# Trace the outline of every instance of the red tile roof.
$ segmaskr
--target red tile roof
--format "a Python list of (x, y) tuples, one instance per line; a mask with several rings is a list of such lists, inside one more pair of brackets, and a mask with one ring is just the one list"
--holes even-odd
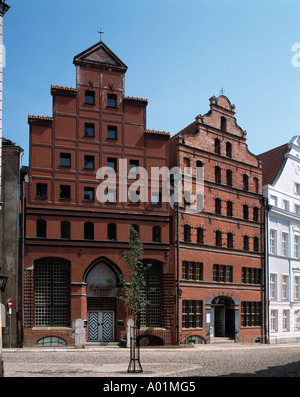
[(152, 134), (161, 135), (170, 136), (170, 133), (168, 132), (163, 131), (151, 130), (147, 130), (144, 132), (148, 134)]
[(148, 103), (148, 100), (146, 99), (134, 97), (125, 96), (124, 99), (127, 100), (135, 101), (144, 102)]
[(79, 92), (77, 91), (79, 90), (71, 87), (66, 87), (54, 85), (51, 85), (51, 89), (60, 90), (75, 92)]
[(268, 184), (272, 185), (277, 177), (280, 170), (285, 159), (285, 155), (288, 150), (288, 144), (283, 144), (283, 145), (268, 151), (257, 156), (262, 162), (263, 185), (263, 186)]

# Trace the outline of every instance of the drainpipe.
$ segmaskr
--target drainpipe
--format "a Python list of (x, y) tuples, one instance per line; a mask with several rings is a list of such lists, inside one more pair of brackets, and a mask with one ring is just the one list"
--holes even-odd
[(270, 210), (273, 207), (268, 204), (268, 199), (264, 197), (263, 196), (264, 210), (264, 219), (265, 231), (264, 229), (265, 245), (264, 266), (265, 270), (264, 274), (265, 278), (265, 329), (266, 340), (265, 343), (268, 344), (270, 343), (269, 328), (269, 257), (268, 253), (269, 249), (269, 237), (268, 239), (269, 234), (268, 225), (268, 214)]
[(180, 230), (179, 224), (180, 220), (179, 209), (179, 185), (177, 180), (177, 187), (176, 185), (177, 191), (177, 220), (176, 224), (177, 230), (177, 269), (177, 308), (177, 345), (179, 345), (179, 323), (180, 319), (179, 312), (179, 308), (181, 292), (180, 287), (180, 242), (179, 237), (180, 239), (180, 235), (179, 228)]

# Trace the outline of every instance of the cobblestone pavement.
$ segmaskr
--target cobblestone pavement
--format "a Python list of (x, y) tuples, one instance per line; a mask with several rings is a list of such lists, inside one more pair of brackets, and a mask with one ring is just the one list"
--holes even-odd
[[(143, 369), (143, 374), (134, 374), (135, 377), (216, 377), (300, 377), (300, 343), (285, 345), (199, 345), (194, 347), (180, 348), (141, 349), (141, 362)], [(114, 347), (89, 347), (84, 349), (66, 348), (43, 348), (3, 349), (3, 356), (5, 377), (130, 377), (134, 375), (126, 373), (129, 361), (129, 349)]]

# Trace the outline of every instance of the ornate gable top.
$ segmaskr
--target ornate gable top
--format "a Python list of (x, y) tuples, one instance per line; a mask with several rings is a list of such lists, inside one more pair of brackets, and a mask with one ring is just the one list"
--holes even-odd
[(109, 69), (118, 71), (126, 73), (128, 67), (107, 47), (101, 40), (100, 42), (91, 47), (74, 57), (73, 63), (77, 66), (78, 65), (97, 68), (104, 69)]

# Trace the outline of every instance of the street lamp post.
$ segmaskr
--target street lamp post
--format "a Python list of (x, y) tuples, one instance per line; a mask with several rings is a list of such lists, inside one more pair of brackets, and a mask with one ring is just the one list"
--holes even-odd
[(0, 377), (3, 377), (4, 375), (4, 370), (2, 356), (2, 321), (1, 304), (1, 292), (5, 290), (6, 285), (8, 277), (2, 274), (0, 274)]

